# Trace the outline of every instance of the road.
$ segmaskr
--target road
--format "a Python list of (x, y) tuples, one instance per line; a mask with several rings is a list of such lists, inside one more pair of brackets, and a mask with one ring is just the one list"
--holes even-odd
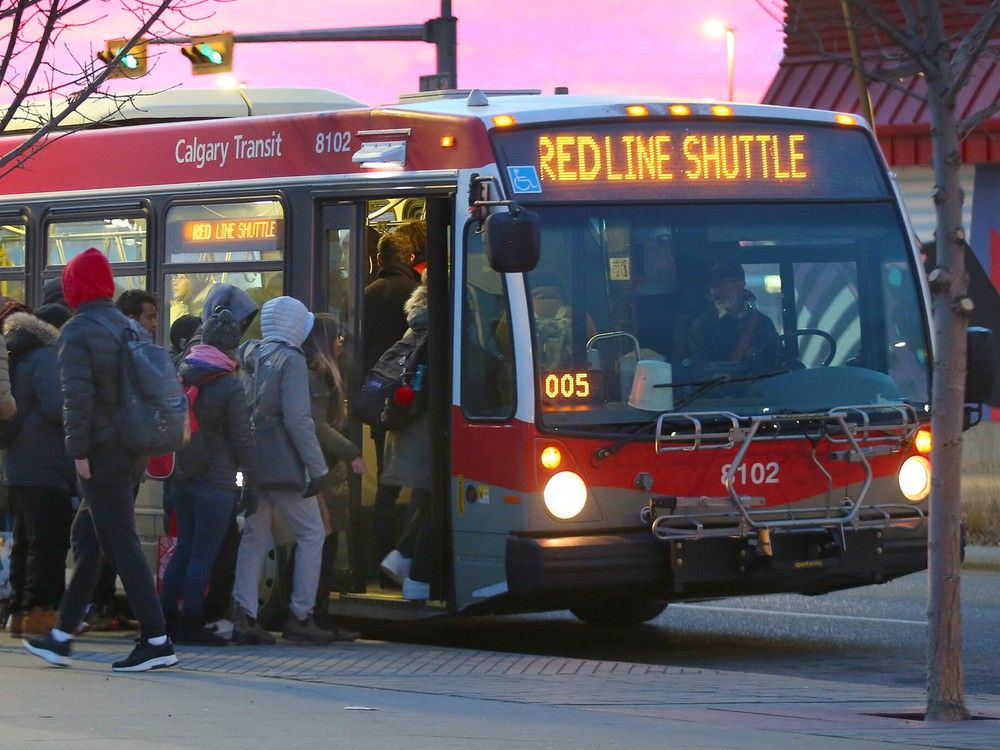
[[(632, 629), (604, 629), (585, 626), (567, 612), (487, 618), (462, 618), (368, 628), (367, 634), (401, 641), (526, 653), (729, 670), (891, 686), (921, 688), (925, 683), (926, 647), (926, 573), (918, 573), (878, 586), (872, 586), (814, 597), (776, 595), (672, 605), (652, 624)], [(966, 689), (969, 693), (1000, 695), (1000, 652), (993, 638), (1000, 620), (1000, 572), (964, 571), (962, 580), (964, 653)]]

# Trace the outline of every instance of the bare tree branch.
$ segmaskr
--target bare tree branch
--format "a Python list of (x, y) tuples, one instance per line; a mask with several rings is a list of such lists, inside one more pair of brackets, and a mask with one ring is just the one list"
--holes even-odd
[[(930, 74), (935, 67), (934, 61), (926, 55), (920, 41), (919, 33), (915, 33), (902, 29), (868, 0), (846, 0), (851, 7), (861, 13), (877, 28), (883, 33), (906, 55), (916, 61), (923, 69)], [(901, 7), (906, 0), (900, 0)], [(911, 24), (908, 18), (908, 26)]]
[(966, 37), (961, 42), (953, 54), (951, 66), (953, 77), (948, 95), (949, 99), (953, 102), (961, 89), (965, 86), (969, 79), (976, 62), (980, 60), (984, 51), (989, 43), (1000, 20), (1000, 0), (991, 0), (988, 6), (984, 9), (983, 14)]

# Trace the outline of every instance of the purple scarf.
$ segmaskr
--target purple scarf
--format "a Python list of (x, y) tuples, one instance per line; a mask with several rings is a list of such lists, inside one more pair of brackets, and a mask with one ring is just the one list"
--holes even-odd
[(192, 347), (185, 361), (217, 368), (232, 372), (236, 369), (237, 363), (222, 351), (213, 346), (205, 344), (199, 344)]

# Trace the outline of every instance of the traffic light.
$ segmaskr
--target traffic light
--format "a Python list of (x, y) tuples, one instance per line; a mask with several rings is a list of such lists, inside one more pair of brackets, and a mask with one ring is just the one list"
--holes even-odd
[[(147, 71), (147, 45), (146, 40), (140, 39), (122, 56), (118, 60), (110, 70), (109, 77), (114, 78), (124, 77), (135, 78), (143, 76)], [(106, 41), (106, 48), (97, 53), (97, 58), (106, 64), (110, 66), (127, 44), (128, 39), (114, 39)]]
[(191, 45), (182, 48), (182, 53), (192, 62), (192, 74), (196, 75), (232, 72), (233, 44), (233, 36), (231, 32), (218, 34), (191, 38)]

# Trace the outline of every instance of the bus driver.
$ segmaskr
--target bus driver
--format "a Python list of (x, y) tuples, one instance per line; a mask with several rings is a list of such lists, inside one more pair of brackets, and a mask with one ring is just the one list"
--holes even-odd
[(746, 287), (744, 270), (736, 260), (725, 259), (716, 263), (710, 271), (709, 295), (715, 308), (705, 312), (693, 322), (689, 335), (689, 352), (694, 362), (713, 363), (727, 363), (744, 374), (764, 374), (788, 369), (788, 363), (773, 321), (754, 307), (755, 297)]

